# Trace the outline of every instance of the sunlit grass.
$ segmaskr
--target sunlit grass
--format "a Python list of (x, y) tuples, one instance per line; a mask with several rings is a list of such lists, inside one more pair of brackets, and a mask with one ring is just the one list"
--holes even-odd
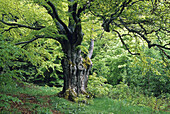
[(61, 88), (52, 87), (46, 86), (39, 86), (32, 84), (25, 83), (21, 83), (20, 85), (15, 83), (14, 84), (10, 85), (12, 84), (8, 84), (2, 87), (1, 86), (0, 92), (6, 93), (11, 94), (9, 93), (16, 94), (22, 94), (20, 93), (25, 94), (27, 94), (35, 96), (39, 96), (40, 94), (40, 96), (49, 95), (55, 95), (63, 89)]
[[(163, 112), (154, 110), (148, 107), (142, 106), (132, 106), (128, 101), (124, 100), (117, 100), (106, 97), (107, 98), (95, 98), (92, 100), (94, 101), (87, 104), (83, 104), (82, 102), (78, 103), (75, 103), (62, 98), (57, 97), (57, 93), (62, 90), (60, 88), (44, 86), (38, 86), (31, 84), (25, 84), (25, 85), (13, 87), (6, 87), (1, 89), (0, 91), (4, 97), (4, 98), (0, 97), (0, 101), (4, 101), (0, 103), (0, 110), (2, 114), (9, 113), (22, 113), (20, 108), (19, 107), (21, 107), (27, 111), (27, 112), (36, 113), (42, 113), (51, 114), (54, 112), (59, 112), (67, 114), (118, 114), (149, 114), (153, 113), (158, 114), (168, 114), (167, 112)], [(18, 107), (14, 107), (13, 101), (14, 102), (20, 106)], [(21, 94), (25, 95), (25, 99), (20, 96)], [(8, 107), (4, 107), (5, 103), (9, 105)], [(13, 99), (12, 96), (15, 95)], [(18, 102), (15, 101), (17, 100)]]

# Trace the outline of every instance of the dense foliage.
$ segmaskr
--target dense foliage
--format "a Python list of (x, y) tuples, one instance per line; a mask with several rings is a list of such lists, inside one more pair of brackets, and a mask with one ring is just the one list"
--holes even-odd
[[(34, 103), (30, 109), (32, 113), (51, 113), (55, 110), (65, 113), (89, 113), (89, 111), (96, 113), (111, 113), (113, 110), (118, 113), (129, 111), (133, 113), (139, 113), (146, 110), (149, 113), (153, 113), (153, 110), (158, 110), (169, 111), (170, 89), (170, 43), (169, 30), (170, 26), (169, 1), (164, 0), (160, 1), (154, 0), (57, 0), (0, 0), (0, 89), (0, 109), (3, 113), (16, 112), (21, 109), (13, 110), (10, 109), (13, 105), (22, 106), (23, 102), (22, 95), (27, 98), (33, 98)], [(66, 89), (65, 98), (72, 96), (76, 98), (73, 100), (79, 104), (73, 104), (56, 96), (63, 87), (65, 89), (66, 82), (73, 84), (73, 89)], [(87, 75), (88, 86), (84, 84), (87, 91), (83, 91), (81, 95), (75, 87), (81, 88), (79, 80), (82, 75)], [(132, 105), (150, 107), (151, 109), (136, 107)], [(103, 101), (108, 107), (99, 107)], [(42, 105), (34, 99), (42, 100)], [(79, 65), (84, 67), (79, 71)], [(44, 96), (48, 96), (46, 100), (44, 101)], [(102, 110), (109, 107), (106, 112)], [(90, 71), (92, 62), (94, 64)], [(76, 61), (80, 60), (81, 65)], [(30, 105), (31, 101), (26, 102)], [(37, 86), (30, 84), (31, 83), (36, 84)], [(115, 109), (111, 107), (120, 107)], [(70, 80), (66, 80), (69, 76)], [(44, 102), (49, 102), (46, 105)]]
[(170, 88), (170, 72), (169, 63), (162, 61), (160, 53), (156, 50), (152, 49), (148, 50), (149, 49), (143, 49), (144, 55), (137, 58), (134, 58), (130, 64), (126, 67), (126, 73), (127, 75), (123, 78), (125, 78), (125, 82), (132, 87), (136, 87), (137, 86), (142, 88), (144, 94), (158, 96), (164, 93), (167, 94), (165, 93), (169, 94)]
[[(24, 49), (18, 47), (13, 44), (6, 38), (1, 35), (1, 40), (0, 42), (1, 46), (1, 50), (0, 55), (1, 53), (0, 63), (0, 67), (1, 81), (3, 85), (9, 81), (13, 79), (15, 79), (17, 80), (35, 83), (41, 85), (46, 85), (46, 84), (50, 86), (56, 85), (57, 86), (62, 86), (63, 81), (61, 80), (62, 76), (62, 72), (61, 65), (60, 61), (58, 60), (62, 55), (62, 53), (58, 51), (57, 54), (50, 51), (53, 50), (53, 47), (49, 46), (48, 47), (46, 50), (41, 47), (37, 46), (34, 47), (34, 50), (30, 49), (29, 47)], [(44, 47), (47, 47), (49, 41), (46, 41), (44, 45)], [(55, 50), (60, 50), (60, 48), (55, 48)]]

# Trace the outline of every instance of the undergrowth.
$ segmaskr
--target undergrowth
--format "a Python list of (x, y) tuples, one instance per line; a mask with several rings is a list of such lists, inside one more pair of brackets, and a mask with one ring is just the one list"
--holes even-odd
[[(80, 102), (74, 103), (65, 99), (57, 97), (57, 93), (62, 90), (60, 88), (44, 86), (37, 86), (33, 84), (23, 83), (17, 84), (15, 84), (16, 86), (11, 87), (8, 85), (1, 87), (0, 94), (1, 92), (0, 99), (0, 111), (2, 114), (11, 113), (28, 113), (49, 114), (58, 114), (62, 113), (69, 114), (82, 114), (80, 113), (99, 114), (99, 113), (106, 114), (111, 113), (118, 114), (125, 114), (123, 113), (130, 114), (138, 113), (145, 114), (149, 114), (153, 113), (162, 114), (166, 114), (169, 112), (161, 111), (160, 110), (160, 109), (151, 107), (144, 105), (140, 105), (138, 100), (137, 99), (142, 101), (142, 99), (146, 98), (146, 100), (151, 100), (150, 103), (153, 103), (151, 99), (143, 96), (144, 97), (139, 96), (142, 98), (131, 96), (134, 97), (131, 102), (130, 99), (131, 98), (120, 96), (120, 92), (124, 90), (122, 88), (126, 89), (124, 88), (126, 87), (116, 87), (120, 90), (115, 90), (113, 95), (112, 98), (107, 97), (95, 98), (94, 98), (87, 102)], [(83, 96), (78, 100), (84, 100)]]
[(116, 85), (117, 86), (113, 86), (109, 84), (107, 84), (107, 79), (103, 77), (96, 77), (96, 76), (95, 72), (94, 74), (89, 76), (88, 86), (87, 90), (96, 98), (108, 97), (115, 100), (126, 101), (126, 104), (134, 106), (140, 106), (152, 108), (154, 110), (160, 111), (158, 110), (169, 111), (170, 113), (170, 102), (169, 104), (170, 98), (170, 94), (166, 93), (165, 95), (164, 93), (159, 96), (160, 97), (155, 97), (153, 93), (153, 95), (145, 95), (142, 89), (143, 88), (137, 87), (132, 88), (126, 84), (122, 82), (121, 83)]

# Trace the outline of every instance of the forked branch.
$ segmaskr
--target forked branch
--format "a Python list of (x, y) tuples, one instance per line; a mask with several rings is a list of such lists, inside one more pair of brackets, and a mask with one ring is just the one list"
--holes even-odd
[[(61, 20), (59, 16), (56, 8), (52, 2), (48, 0), (44, 0), (48, 2), (47, 3), (51, 8), (51, 9), (47, 6), (46, 5), (42, 5), (48, 12), (51, 16), (53, 19), (54, 21), (56, 19), (64, 28), (67, 34), (70, 34), (70, 32), (66, 24)], [(51, 10), (52, 8), (52, 12)]]

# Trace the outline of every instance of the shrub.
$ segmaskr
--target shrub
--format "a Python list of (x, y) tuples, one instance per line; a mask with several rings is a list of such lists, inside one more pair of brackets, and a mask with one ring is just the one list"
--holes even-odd
[(126, 75), (123, 76), (124, 82), (128, 84), (129, 86), (134, 87), (140, 87), (145, 95), (153, 95), (157, 97), (161, 95), (162, 94), (170, 94), (170, 84), (169, 69), (169, 65), (164, 62), (161, 57), (158, 51), (153, 49), (146, 49), (142, 55), (138, 57), (134, 57), (131, 62), (128, 63), (126, 70)]
[(126, 104), (131, 105), (136, 105), (141, 106), (150, 107), (155, 110), (168, 110), (169, 105), (169, 101), (170, 97), (169, 97), (170, 94), (167, 94), (168, 96), (164, 96), (163, 93), (161, 97), (150, 96), (146, 95), (143, 94), (143, 90), (141, 88), (137, 87), (131, 88), (126, 84), (125, 85), (122, 81), (122, 83), (117, 85), (112, 89), (110, 91), (109, 97), (112, 97), (110, 98), (120, 100), (126, 102)]
[[(13, 82), (13, 78), (14, 79), (22, 81), (31, 82), (38, 84), (45, 85), (49, 85), (51, 86), (56, 85), (61, 87), (63, 84), (63, 80), (59, 79), (62, 78), (62, 71), (61, 64), (59, 60), (61, 58), (62, 54), (61, 52), (57, 53), (58, 48), (55, 53), (54, 49), (52, 53), (50, 49), (50, 46), (48, 47), (49, 49), (42, 49), (39, 47), (33, 49), (29, 48), (28, 47), (24, 49), (17, 46), (12, 43), (12, 41), (8, 41), (7, 38), (6, 38), (1, 35), (0, 36), (0, 82), (2, 82), (0, 85), (4, 85), (10, 82)], [(54, 53), (56, 54), (52, 54), (55, 56), (49, 55), (53, 53)]]
[(87, 91), (91, 93), (94, 97), (101, 97), (108, 96), (110, 92), (110, 90), (112, 87), (112, 85), (108, 84), (107, 83), (107, 79), (101, 76), (99, 77), (96, 76), (96, 73), (92, 73), (94, 74), (89, 76)]

